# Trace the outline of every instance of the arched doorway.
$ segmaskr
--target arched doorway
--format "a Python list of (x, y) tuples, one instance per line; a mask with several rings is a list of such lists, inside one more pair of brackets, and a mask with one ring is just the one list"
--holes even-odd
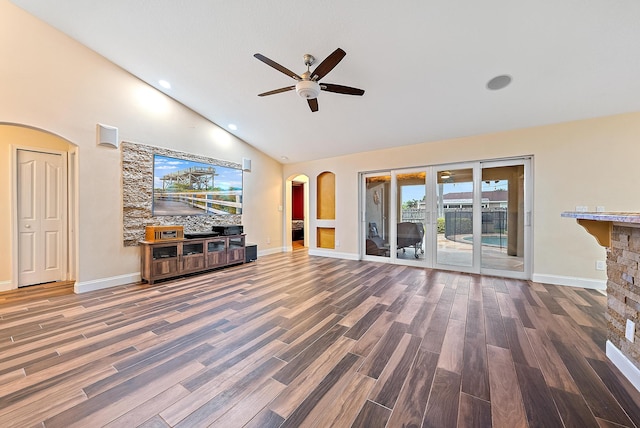
[[(71, 280), (76, 277), (76, 256), (74, 232), (76, 228), (75, 207), (76, 202), (74, 194), (76, 171), (76, 146), (65, 139), (47, 131), (18, 124), (0, 124), (0, 149), (6, 149), (12, 156), (0, 160), (0, 167), (11, 172), (11, 179), (0, 192), (6, 195), (9, 209), (0, 214), (0, 228), (5, 228), (4, 234), (13, 238), (5, 241), (3, 250), (11, 256), (1, 262), (0, 270), (6, 277), (0, 277), (0, 291), (15, 289), (21, 286), (34, 285), (39, 283)], [(40, 200), (40, 208), (34, 201)], [(55, 191), (50, 191), (55, 185)]]
[(300, 250), (308, 247), (309, 241), (309, 178), (305, 175), (292, 175), (286, 181), (286, 197), (285, 236), (284, 241), (288, 251)]

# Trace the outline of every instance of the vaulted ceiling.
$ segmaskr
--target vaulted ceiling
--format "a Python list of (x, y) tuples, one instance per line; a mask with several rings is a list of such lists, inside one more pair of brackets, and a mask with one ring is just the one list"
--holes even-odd
[[(344, 1), (224, 0), (11, 0), (18, 5), (224, 128), (233, 122), (238, 128), (230, 132), (281, 162), (297, 162), (357, 152), (622, 113), (640, 110), (640, 3), (636, 0), (487, 0), (482, 2), (467, 0)], [(319, 111), (312, 114), (306, 101), (292, 91), (260, 98), (259, 93), (296, 84), (294, 80), (252, 57), (258, 52), (299, 74), (306, 71), (302, 56), (308, 52), (321, 61), (339, 47), (348, 54), (322, 81), (365, 89), (363, 97), (321, 92), (318, 98)], [(488, 90), (487, 81), (498, 75), (511, 75), (512, 83), (502, 90)], [(159, 86), (160, 79), (171, 82), (170, 90)]]

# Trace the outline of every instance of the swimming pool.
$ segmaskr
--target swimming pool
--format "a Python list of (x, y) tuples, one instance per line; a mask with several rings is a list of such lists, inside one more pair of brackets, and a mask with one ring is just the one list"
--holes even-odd
[[(499, 247), (507, 247), (507, 235), (485, 235), (481, 237), (481, 241), (482, 245), (494, 246)], [(474, 237), (468, 236), (463, 238), (465, 241), (472, 242)]]

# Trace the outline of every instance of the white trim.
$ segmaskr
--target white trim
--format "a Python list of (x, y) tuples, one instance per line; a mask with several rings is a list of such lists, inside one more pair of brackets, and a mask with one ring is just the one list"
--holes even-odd
[[(69, 207), (68, 203), (69, 199), (69, 166), (68, 162), (70, 150), (65, 151), (40, 147), (36, 147), (20, 144), (11, 144), (11, 181), (10, 185), (11, 209), (10, 218), (12, 242), (11, 247), (12, 254), (11, 269), (11, 277), (12, 289), (16, 289), (20, 286), (19, 255), (18, 202), (18, 151), (27, 151), (45, 154), (60, 155), (62, 160), (62, 172), (64, 184), (64, 191), (61, 195), (60, 203), (63, 208), (62, 219), (61, 233), (64, 238), (60, 250), (62, 255), (61, 264), (61, 276), (58, 280), (69, 280), (71, 276), (69, 269), (69, 254), (72, 245), (69, 239)], [(49, 133), (44, 130), (36, 129), (38, 132)]]
[(138, 272), (127, 274), (81, 282), (76, 282), (74, 286), (74, 293), (82, 293), (99, 290), (112, 287), (140, 282), (141, 280), (141, 274)]
[[(77, 282), (74, 286), (74, 292), (78, 294), (117, 286), (141, 282), (141, 276), (140, 272), (127, 274), (81, 282)], [(258, 252), (258, 257), (283, 252), (283, 248), (279, 247), (261, 251)]]
[(613, 343), (607, 340), (606, 345), (606, 355), (611, 361), (631, 383), (639, 392), (640, 390), (640, 369), (633, 364)]
[(336, 258), (350, 260), (360, 260), (360, 256), (356, 253), (352, 253), (338, 252), (332, 250), (320, 249), (309, 249), (308, 254), (312, 256), (319, 256), (323, 257)]
[(316, 228), (335, 228), (336, 226), (336, 220), (334, 219), (317, 219), (316, 218), (315, 223)]
[(9, 291), (17, 289), (11, 280), (7, 280), (5, 281), (0, 281), (0, 292), (7, 291)]
[(533, 274), (532, 281), (540, 283), (577, 287), (600, 290), (606, 290), (606, 280), (599, 280), (584, 278), (572, 277), (555, 275)]

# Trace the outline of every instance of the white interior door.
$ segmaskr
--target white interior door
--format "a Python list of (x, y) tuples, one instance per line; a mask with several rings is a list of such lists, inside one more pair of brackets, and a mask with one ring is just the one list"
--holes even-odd
[(65, 163), (62, 155), (25, 150), (17, 150), (18, 226), (18, 286), (23, 286), (63, 280), (65, 276), (66, 246), (65, 219), (66, 215), (66, 174)]

